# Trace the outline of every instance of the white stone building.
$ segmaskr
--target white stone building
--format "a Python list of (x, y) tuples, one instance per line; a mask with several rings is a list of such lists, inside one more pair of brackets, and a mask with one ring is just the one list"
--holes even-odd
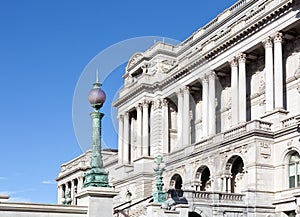
[[(110, 173), (110, 180), (120, 194), (114, 198), (116, 216), (141, 216), (155, 188), (155, 179), (152, 167), (154, 157), (162, 153), (166, 163), (164, 177), (165, 189), (182, 189), (188, 201), (190, 216), (249, 216), (268, 217), (300, 216), (300, 43), (300, 0), (240, 0), (202, 28), (198, 30), (183, 42), (176, 46), (159, 42), (143, 53), (136, 53), (129, 61), (123, 78), (125, 84), (114, 104), (118, 109), (119, 127), (119, 144), (118, 151), (104, 151), (104, 166)], [(70, 162), (64, 164), (58, 178), (58, 200), (60, 204), (66, 190), (71, 188), (72, 204), (76, 204), (76, 190), (82, 187), (84, 174), (88, 167), (90, 153), (88, 152)], [(180, 207), (174, 211), (163, 211), (160, 216), (175, 216)]]

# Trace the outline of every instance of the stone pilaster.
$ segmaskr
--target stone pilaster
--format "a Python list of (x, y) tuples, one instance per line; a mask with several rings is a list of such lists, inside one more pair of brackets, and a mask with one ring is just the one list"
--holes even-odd
[(183, 143), (182, 127), (183, 121), (183, 90), (181, 89), (179, 89), (177, 93), (178, 102), (177, 107), (178, 110), (177, 115), (177, 147), (181, 147)]
[(215, 93), (216, 95), (215, 78), (215, 74), (213, 71), (209, 76), (209, 110), (208, 114), (209, 118), (209, 135), (214, 135), (216, 132), (216, 100)]
[(203, 137), (207, 137), (208, 135), (208, 119), (209, 103), (209, 99), (208, 101), (209, 95), (209, 91), (208, 80), (206, 76), (205, 76), (201, 79), (202, 83), (202, 127)]
[(274, 47), (274, 83), (275, 87), (274, 90), (275, 108), (278, 109), (283, 109), (283, 65), (282, 50), (283, 34), (279, 32), (278, 32), (273, 35)]
[(142, 142), (142, 148), (143, 146), (142, 155), (145, 156), (149, 156), (149, 150), (148, 152), (149, 146), (149, 101), (147, 100), (146, 99), (143, 103), (143, 118), (142, 135), (143, 133)]
[(137, 137), (137, 148), (136, 152), (137, 150), (136, 157), (138, 158), (142, 156), (142, 149), (143, 151), (142, 144), (142, 119), (143, 121), (142, 116), (142, 110), (143, 108), (141, 104), (139, 104), (136, 106), (137, 116), (137, 127), (136, 131)]
[(266, 108), (266, 112), (270, 112), (274, 110), (274, 84), (273, 65), (273, 47), (272, 38), (270, 37), (268, 37), (262, 42), (265, 48), (265, 81), (266, 79), (265, 85), (266, 87), (265, 92)]
[(239, 79), (238, 77), (239, 83), (238, 85), (239, 89), (239, 95), (238, 99), (239, 105), (239, 122), (243, 122), (242, 123), (246, 122), (246, 82), (246, 54), (240, 54), (238, 58), (239, 70)]
[(190, 116), (189, 101), (190, 91), (189, 93), (189, 88), (187, 85), (183, 90), (183, 107), (182, 124), (182, 129), (183, 145), (187, 145), (190, 144)]
[(123, 163), (128, 164), (129, 164), (130, 161), (128, 160), (130, 159), (129, 156), (129, 112), (125, 112), (124, 119), (124, 132), (123, 139), (124, 137), (123, 144)]
[(239, 94), (238, 75), (238, 62), (236, 58), (234, 56), (234, 58), (230, 60), (231, 70), (231, 101), (232, 99), (231, 108), (232, 124), (233, 126), (237, 124), (239, 120), (239, 100), (238, 98)]
[(123, 151), (123, 146), (124, 146), (123, 142), (124, 126), (124, 115), (120, 114), (118, 116), (118, 163), (121, 164), (123, 163), (123, 156), (124, 158)]
[(163, 138), (162, 142), (163, 148), (163, 153), (168, 153), (169, 151), (169, 116), (168, 101), (167, 99), (163, 99), (162, 102), (162, 111), (163, 129)]
[(162, 109), (162, 100), (160, 99), (155, 99), (152, 103), (151, 111), (152, 115), (151, 114), (152, 119), (151, 120), (152, 124), (151, 135), (152, 138), (151, 143), (150, 155), (152, 156), (156, 156), (162, 154), (163, 150), (163, 146), (164, 144), (162, 143), (163, 139), (163, 134), (161, 129), (163, 129)]

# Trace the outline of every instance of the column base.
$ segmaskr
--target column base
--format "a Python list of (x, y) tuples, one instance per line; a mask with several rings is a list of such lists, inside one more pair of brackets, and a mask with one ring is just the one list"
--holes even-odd
[(101, 168), (90, 168), (92, 169), (88, 170), (85, 176), (85, 180), (84, 187), (94, 186), (97, 187), (111, 187), (108, 183), (108, 172)]

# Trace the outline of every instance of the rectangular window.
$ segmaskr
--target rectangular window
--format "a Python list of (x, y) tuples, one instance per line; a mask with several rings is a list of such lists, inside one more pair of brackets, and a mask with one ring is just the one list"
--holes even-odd
[(289, 179), (289, 188), (294, 188), (295, 186), (295, 176), (290, 176)]

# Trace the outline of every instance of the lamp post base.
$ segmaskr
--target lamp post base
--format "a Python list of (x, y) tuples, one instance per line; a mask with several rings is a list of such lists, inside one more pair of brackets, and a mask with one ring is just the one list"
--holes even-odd
[(86, 173), (85, 178), (84, 187), (94, 186), (97, 187), (107, 187), (111, 188), (111, 187), (108, 183), (108, 172), (101, 168), (92, 168)]

